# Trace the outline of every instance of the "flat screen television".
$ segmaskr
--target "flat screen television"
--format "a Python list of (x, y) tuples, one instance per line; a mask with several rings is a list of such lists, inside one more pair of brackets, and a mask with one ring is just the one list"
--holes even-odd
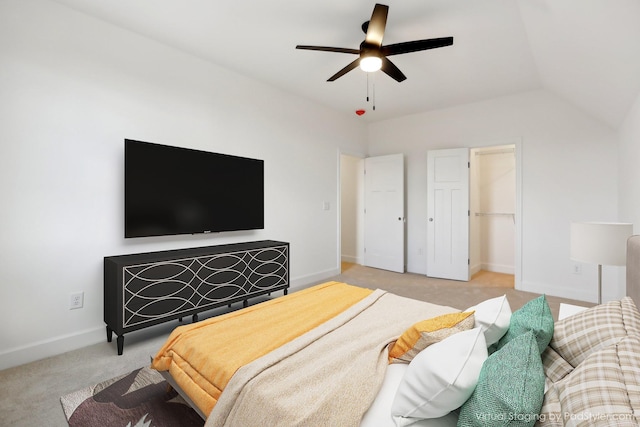
[(125, 139), (124, 156), (124, 190), (125, 238), (247, 230), (264, 229), (264, 161), (254, 159)]

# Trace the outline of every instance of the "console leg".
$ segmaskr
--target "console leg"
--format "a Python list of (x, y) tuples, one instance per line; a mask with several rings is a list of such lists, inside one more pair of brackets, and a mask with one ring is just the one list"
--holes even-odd
[(284, 291), (284, 295), (287, 295), (288, 293), (288, 288), (285, 288)]
[(112, 338), (113, 330), (108, 326), (106, 326), (107, 341), (110, 342), (112, 342)]
[(122, 355), (123, 353), (124, 339), (124, 335), (119, 335), (117, 338), (117, 345), (118, 355)]
[(194, 323), (198, 321), (198, 314), (193, 314), (192, 318), (192, 322)]
[(248, 307), (248, 300), (244, 300), (243, 302), (243, 306), (244, 308)]

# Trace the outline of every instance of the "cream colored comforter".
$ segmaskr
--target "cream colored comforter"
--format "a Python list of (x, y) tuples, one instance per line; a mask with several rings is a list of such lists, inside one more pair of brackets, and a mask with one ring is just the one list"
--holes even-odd
[(342, 312), (372, 293), (372, 290), (357, 287), (338, 282), (329, 282), (221, 316), (217, 316), (197, 323), (176, 328), (153, 359), (152, 367), (160, 371), (168, 371), (175, 382), (189, 397), (203, 414), (209, 414), (234, 373), (241, 367), (263, 356), (320, 325)]
[(396, 339), (407, 328), (418, 321), (458, 310), (406, 298), (378, 290), (325, 323), (239, 369), (232, 377), (207, 420), (205, 426), (244, 426), (284, 426), (358, 426), (363, 415), (374, 399), (383, 380), (388, 361), (387, 345)]

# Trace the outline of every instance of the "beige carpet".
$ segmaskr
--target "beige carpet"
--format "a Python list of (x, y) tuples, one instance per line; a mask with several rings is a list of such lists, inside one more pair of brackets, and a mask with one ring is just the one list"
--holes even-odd
[[(469, 282), (465, 282), (431, 278), (420, 274), (408, 273), (401, 274), (362, 266), (356, 264), (342, 263), (342, 272), (335, 280), (373, 289), (378, 288), (390, 291), (396, 294), (437, 304), (446, 305), (463, 310), (479, 303), (486, 299), (506, 294), (512, 310), (516, 310), (530, 300), (540, 295), (533, 293), (515, 290), (513, 275), (481, 271), (473, 276)], [(588, 307), (594, 305), (586, 302), (556, 297), (546, 295), (547, 300), (556, 320), (561, 302)]]

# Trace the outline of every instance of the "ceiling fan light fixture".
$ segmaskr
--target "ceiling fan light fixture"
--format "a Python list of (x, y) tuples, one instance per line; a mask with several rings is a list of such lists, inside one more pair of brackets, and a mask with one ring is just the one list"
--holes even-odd
[(358, 67), (369, 73), (380, 70), (396, 81), (401, 82), (407, 79), (399, 68), (392, 63), (387, 56), (402, 54), (449, 46), (453, 45), (453, 37), (444, 37), (404, 42), (382, 46), (386, 25), (389, 6), (376, 3), (370, 20), (362, 24), (362, 29), (366, 36), (359, 49), (322, 46), (296, 45), (297, 49), (354, 54), (359, 56), (329, 78), (327, 82), (332, 82)]
[(380, 70), (382, 66), (382, 59), (378, 56), (366, 56), (361, 58), (359, 64), (361, 69), (366, 72), (374, 72)]

